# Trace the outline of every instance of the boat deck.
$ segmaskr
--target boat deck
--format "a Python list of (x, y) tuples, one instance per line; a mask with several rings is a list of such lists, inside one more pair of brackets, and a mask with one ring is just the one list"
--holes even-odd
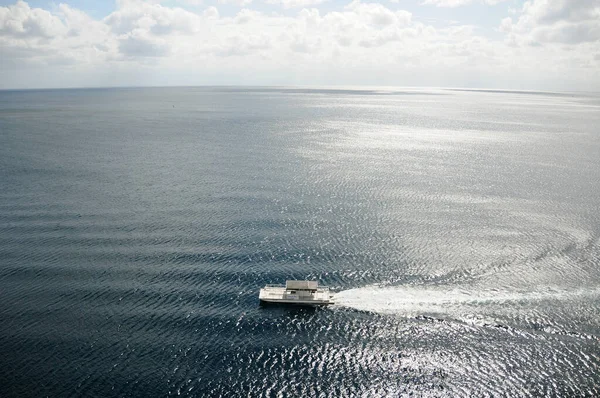
[(260, 302), (289, 304), (312, 305), (328, 305), (333, 303), (333, 294), (328, 287), (318, 287), (315, 289), (295, 289), (287, 287), (284, 285), (277, 285), (269, 284), (260, 290), (259, 296)]

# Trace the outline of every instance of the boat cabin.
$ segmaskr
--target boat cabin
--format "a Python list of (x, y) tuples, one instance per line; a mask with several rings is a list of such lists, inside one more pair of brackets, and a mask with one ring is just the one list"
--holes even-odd
[(260, 290), (259, 297), (260, 301), (266, 303), (298, 304), (305, 305), (327, 305), (333, 303), (333, 296), (328, 287), (323, 286), (319, 286), (317, 281), (295, 280), (288, 280), (285, 285), (267, 285)]

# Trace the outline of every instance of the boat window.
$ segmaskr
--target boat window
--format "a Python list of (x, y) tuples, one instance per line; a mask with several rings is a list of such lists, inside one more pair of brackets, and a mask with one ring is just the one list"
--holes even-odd
[(290, 294), (296, 294), (296, 291), (292, 290), (291, 292), (290, 290)]

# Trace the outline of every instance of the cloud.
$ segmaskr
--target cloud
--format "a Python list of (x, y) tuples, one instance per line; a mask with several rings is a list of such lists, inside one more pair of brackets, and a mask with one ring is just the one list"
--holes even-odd
[(319, 38), (311, 38), (304, 36), (298, 35), (293, 38), (290, 44), (290, 49), (295, 52), (300, 53), (314, 54), (318, 52), (322, 45), (322, 40)]
[(511, 17), (507, 17), (503, 19), (502, 20), (499, 29), (501, 32), (508, 33), (512, 30), (513, 24), (512, 18)]
[(178, 8), (171, 8), (138, 0), (120, 1), (120, 7), (114, 12), (104, 19), (104, 23), (110, 26), (113, 31), (118, 34), (125, 34), (136, 29), (141, 29), (159, 35), (166, 35), (177, 32), (190, 34), (196, 32), (201, 22), (200, 18), (197, 14)]
[(168, 55), (171, 51), (171, 47), (164, 39), (151, 37), (144, 31), (140, 29), (136, 29), (119, 40), (119, 52), (127, 57), (163, 57)]
[(535, 0), (525, 2), (523, 6), (523, 12), (524, 16), (534, 22), (546, 25), (562, 21), (575, 22), (580, 22), (594, 20), (599, 22), (600, 16), (600, 0)]
[(243, 24), (255, 19), (260, 18), (261, 14), (262, 13), (247, 9), (243, 9), (238, 12), (234, 19), (237, 24)]
[(60, 19), (49, 12), (45, 10), (37, 8), (33, 9), (24, 1), (18, 1), (16, 4), (8, 7), (0, 7), (0, 35), (5, 35), (17, 37), (37, 37), (50, 38), (66, 34), (67, 28)]
[(284, 8), (287, 9), (301, 7), (305, 7), (319, 5), (329, 0), (266, 0), (265, 3), (269, 4), (280, 5)]
[(177, 7), (173, 8), (163, 6), (157, 3), (151, 3), (139, 0), (120, 0), (118, 9), (105, 18), (102, 22), (109, 27), (118, 43), (118, 53), (123, 59), (131, 60), (137, 57), (142, 59), (153, 58), (163, 58), (175, 54), (179, 48), (185, 52), (190, 43), (182, 37), (191, 37), (200, 32), (202, 28), (212, 21), (219, 18), (218, 10), (214, 7), (209, 7), (200, 15)]
[(508, 0), (425, 0), (421, 3), (424, 5), (433, 5), (439, 7), (453, 8), (468, 5), (474, 3), (481, 3), (489, 5), (495, 5)]
[(600, 0), (580, 0), (576, 1), (568, 0), (531, 0), (524, 3), (517, 22), (513, 24), (512, 20), (504, 19), (499, 30), (512, 34), (508, 38), (514, 43), (524, 45), (540, 45), (553, 43), (570, 44), (577, 44), (595, 42), (600, 41)]
[(378, 3), (362, 3), (356, 0), (345, 7), (349, 10), (360, 16), (363, 21), (372, 25), (384, 26), (391, 25), (395, 25), (406, 26), (411, 22), (412, 14), (403, 10), (395, 12)]
[[(200, 7), (194, 11), (165, 5), (163, 1), (119, 0), (113, 13), (96, 21), (83, 11), (62, 3), (49, 11), (33, 7), (22, 1), (0, 9), (0, 87), (9, 86), (19, 70), (36, 70), (36, 76), (49, 73), (47, 68), (60, 67), (56, 73), (66, 81), (73, 81), (85, 70), (88, 76), (105, 76), (104, 82), (119, 76), (138, 79), (140, 68), (155, 78), (167, 76), (181, 84), (216, 83), (234, 84), (240, 81), (250, 84), (320, 84), (463, 85), (476, 77), (491, 83), (545, 81), (553, 84), (567, 76), (588, 89), (590, 79), (600, 88), (600, 77), (593, 77), (600, 66), (598, 0), (574, 3), (563, 0), (529, 0), (519, 10), (503, 19), (498, 29), (504, 38), (485, 37), (479, 27), (467, 25), (433, 26), (400, 9), (403, 3), (390, 7), (378, 2), (349, 1), (344, 5), (332, 2), (323, 8), (309, 7), (295, 10), (300, 0), (291, 1), (279, 0), (277, 4), (289, 9), (284, 12), (259, 12), (248, 5), (232, 15), (229, 8), (221, 14), (213, 4)], [(201, 80), (205, 76), (212, 76), (222, 80)], [(135, 84), (144, 84), (140, 77)]]
[(218, 3), (221, 4), (228, 4), (235, 5), (241, 7), (243, 7), (251, 4), (253, 0), (218, 0)]
[(211, 19), (218, 19), (220, 15), (218, 10), (216, 7), (212, 6), (211, 6), (209, 7), (208, 7), (204, 10), (202, 15), (206, 18)]
[(243, 56), (251, 54), (255, 52), (271, 48), (271, 40), (266, 36), (231, 36), (226, 39), (225, 44), (214, 48), (213, 52), (220, 57)]
[(109, 36), (110, 29), (100, 21), (95, 21), (85, 13), (70, 7), (65, 4), (60, 4), (53, 13), (39, 8), (31, 8), (25, 1), (18, 1), (14, 5), (6, 7), (0, 7), (0, 58), (4, 58), (2, 65), (10, 65), (14, 68), (31, 67), (46, 65), (63, 65), (80, 66), (102, 61), (111, 57), (116, 53), (117, 43), (114, 37)]
[(403, 33), (400, 29), (393, 27), (392, 28), (379, 31), (366, 37), (362, 38), (359, 42), (360, 46), (369, 48), (374, 47), (378, 47), (386, 44), (390, 42), (399, 41), (402, 39)]

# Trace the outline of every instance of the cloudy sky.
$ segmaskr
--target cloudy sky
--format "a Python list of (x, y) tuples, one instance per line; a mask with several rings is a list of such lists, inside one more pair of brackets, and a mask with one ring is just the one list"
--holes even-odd
[(300, 0), (132, 0), (102, 1), (68, 0), (64, 3), (38, 0), (0, 1), (0, 88), (196, 85), (338, 85), (458, 87), (577, 91), (600, 91), (600, 0), (384, 0), (380, 1)]

